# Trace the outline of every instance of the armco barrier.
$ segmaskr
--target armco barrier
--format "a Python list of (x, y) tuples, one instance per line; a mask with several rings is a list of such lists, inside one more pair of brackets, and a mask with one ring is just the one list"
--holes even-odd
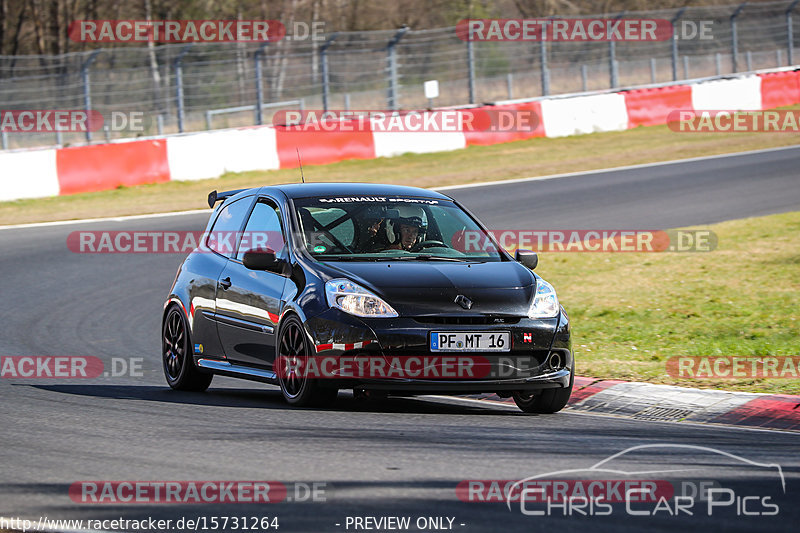
[(56, 196), (60, 193), (56, 161), (56, 149), (41, 149), (35, 150), (12, 152), (0, 152), (0, 176), (4, 177), (0, 191), (0, 201), (5, 201), (18, 199)]
[(59, 187), (61, 195), (112, 189), (121, 186), (130, 186), (169, 181), (170, 175), (167, 156), (167, 139), (152, 139), (138, 141), (122, 142), (57, 149), (56, 156)]
[(692, 86), (669, 86), (665, 87), (641, 89), (628, 91), (624, 93), (628, 119), (628, 127), (633, 128), (640, 126), (648, 126), (665, 124), (669, 113), (674, 110), (692, 110)]
[(761, 103), (762, 109), (771, 109), (800, 103), (800, 72), (794, 71), (786, 71), (782, 72), (777, 72), (760, 74), (761, 82)]
[(487, 145), (543, 136), (552, 137), (628, 129), (642, 125), (664, 124), (670, 110), (760, 110), (800, 103), (800, 71), (779, 70), (656, 88), (635, 88), (614, 93), (589, 94), (531, 100), (477, 108), (531, 110), (541, 119), (534, 131), (433, 133), (287, 131), (283, 126), (251, 127), (79, 147), (8, 152), (0, 152), (0, 175), (6, 178), (0, 190), (0, 201), (78, 193), (173, 180), (211, 179), (230, 172), (298, 167), (298, 150), (304, 164), (324, 164), (350, 159), (369, 159), (406, 153), (424, 153), (458, 149), (471, 145)]

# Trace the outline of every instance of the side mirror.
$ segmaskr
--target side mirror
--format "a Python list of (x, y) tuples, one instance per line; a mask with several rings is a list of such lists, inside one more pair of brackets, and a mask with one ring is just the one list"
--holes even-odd
[(251, 270), (259, 270), (272, 272), (282, 274), (284, 262), (276, 258), (275, 252), (270, 249), (262, 249), (258, 250), (251, 250), (246, 252), (243, 257), (243, 263), (245, 267)]
[(538, 253), (528, 250), (524, 250), (518, 249), (515, 253), (515, 260), (519, 262), (531, 270), (534, 270), (538, 264)]

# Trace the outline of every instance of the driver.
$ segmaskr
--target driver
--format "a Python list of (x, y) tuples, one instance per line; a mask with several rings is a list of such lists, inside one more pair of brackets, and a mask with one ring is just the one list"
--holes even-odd
[(421, 217), (415, 216), (400, 218), (395, 225), (396, 229), (396, 233), (399, 238), (396, 243), (388, 247), (388, 249), (401, 249), (406, 251), (410, 251), (417, 245), (423, 241), (425, 233), (426, 227)]

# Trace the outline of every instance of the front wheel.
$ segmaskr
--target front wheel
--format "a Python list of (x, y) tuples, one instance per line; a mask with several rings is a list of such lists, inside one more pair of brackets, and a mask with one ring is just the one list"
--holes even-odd
[(195, 366), (190, 348), (191, 344), (186, 320), (182, 312), (177, 306), (172, 306), (167, 314), (162, 327), (162, 356), (164, 373), (169, 386), (175, 390), (194, 391), (204, 392), (209, 386), (214, 375), (200, 372)]
[(324, 388), (319, 385), (319, 381), (308, 377), (306, 371), (308, 358), (312, 355), (311, 344), (307, 337), (302, 322), (297, 318), (291, 315), (283, 321), (279, 329), (276, 358), (279, 382), (284, 398), (290, 405), (299, 406), (327, 406), (334, 402), (339, 391), (335, 388)]
[(527, 413), (531, 413), (546, 414), (555, 413), (563, 409), (567, 404), (572, 392), (574, 379), (574, 362), (570, 372), (569, 386), (562, 388), (546, 389), (532, 393), (528, 392), (513, 392), (513, 398), (517, 406), (523, 411)]

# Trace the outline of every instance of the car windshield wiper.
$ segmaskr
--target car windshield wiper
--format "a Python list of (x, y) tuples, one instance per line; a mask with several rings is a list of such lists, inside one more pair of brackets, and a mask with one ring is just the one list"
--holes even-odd
[(340, 255), (338, 256), (332, 256), (328, 257), (320, 256), (314, 256), (319, 261), (370, 261), (376, 259), (373, 257), (366, 257), (358, 255)]
[(425, 254), (425, 255), (398, 256), (389, 259), (408, 260), (433, 261), (441, 261), (462, 262), (469, 261), (468, 259), (462, 258), (443, 256), (429, 255)]
[(473, 260), (463, 258), (429, 255), (403, 255), (381, 256), (342, 255), (338, 256), (327, 257), (317, 256), (317, 259), (321, 261), (362, 261), (366, 262), (373, 261), (411, 261), (415, 260), (424, 261), (437, 261), (460, 262), (468, 262)]

